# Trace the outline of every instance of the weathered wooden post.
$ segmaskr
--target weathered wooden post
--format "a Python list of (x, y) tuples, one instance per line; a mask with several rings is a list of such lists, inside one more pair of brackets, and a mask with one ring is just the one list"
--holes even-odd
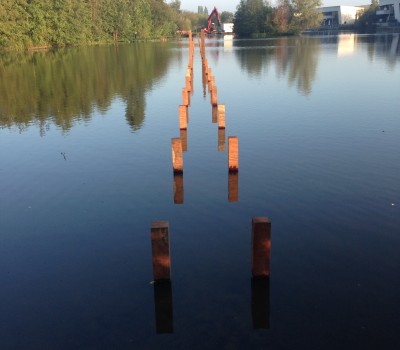
[(181, 130), (185, 130), (187, 129), (188, 115), (188, 107), (184, 105), (181, 105), (178, 107), (179, 115), (180, 128)]
[(174, 204), (183, 204), (184, 202), (184, 189), (183, 174), (174, 174)]
[(221, 129), (225, 129), (225, 105), (221, 104), (218, 104), (217, 111), (218, 109), (218, 128)]
[(169, 225), (168, 221), (154, 221), (151, 225), (151, 235), (152, 253), (153, 275), (154, 281), (157, 282), (170, 281), (171, 279), (170, 247), (169, 236)]
[(252, 220), (252, 273), (253, 277), (266, 277), (270, 276), (270, 260), (271, 238), (271, 224), (270, 220), (266, 217), (254, 217)]
[(182, 174), (183, 172), (183, 164), (182, 147), (182, 143), (180, 138), (173, 138), (171, 139), (172, 149), (172, 156), (173, 170), (175, 174)]
[(225, 141), (226, 135), (225, 137), (226, 132), (225, 128), (219, 128), (218, 131), (218, 151), (220, 152), (224, 152), (225, 150)]
[(230, 172), (238, 172), (239, 168), (238, 163), (239, 165), (238, 154), (238, 137), (236, 136), (231, 136), (233, 137), (228, 137), (228, 167)]
[(238, 202), (238, 172), (228, 172), (228, 201), (231, 202)]

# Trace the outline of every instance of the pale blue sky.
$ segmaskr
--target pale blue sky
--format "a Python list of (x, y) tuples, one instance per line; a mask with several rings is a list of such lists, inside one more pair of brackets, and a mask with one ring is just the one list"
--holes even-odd
[[(240, 0), (181, 0), (181, 9), (185, 10), (189, 10), (193, 12), (197, 12), (198, 6), (206, 6), (210, 14), (214, 7), (216, 6), (219, 12), (225, 11), (236, 12), (236, 6), (239, 4)], [(356, 6), (370, 4), (372, 0), (323, 0), (323, 6), (330, 6), (343, 5)], [(275, 5), (275, 0), (272, 0), (271, 3)]]

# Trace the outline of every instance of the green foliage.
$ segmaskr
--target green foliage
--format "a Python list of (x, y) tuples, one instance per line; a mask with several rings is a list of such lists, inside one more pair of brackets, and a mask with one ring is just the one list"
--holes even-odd
[(321, 0), (291, 0), (291, 4), (293, 12), (293, 15), (290, 27), (294, 32), (300, 32), (309, 29), (317, 28), (321, 25), (323, 18), (322, 13), (317, 10), (317, 7), (321, 6)]
[(223, 23), (229, 23), (233, 22), (233, 20), (234, 14), (232, 12), (224, 11), (223, 11), (220, 16), (222, 24)]
[(57, 46), (76, 45), (94, 42), (108, 41), (112, 40), (114, 32), (118, 34), (119, 40), (147, 39), (174, 35), (178, 28), (190, 29), (192, 23), (180, 13), (180, 0), (174, 0), (168, 4), (163, 0), (0, 0), (0, 48), (14, 48), (18, 49), (41, 46)]
[(234, 19), (235, 30), (238, 35), (243, 36), (250, 36), (255, 33), (261, 33), (270, 32), (272, 28), (272, 18), (273, 10), (269, 3), (263, 0), (241, 0), (237, 8)]
[(371, 3), (369, 7), (364, 12), (360, 13), (355, 23), (356, 25), (361, 31), (366, 32), (374, 32), (375, 30), (375, 24), (378, 20), (376, 13), (376, 12), (379, 7), (379, 3), (375, 0), (371, 0)]

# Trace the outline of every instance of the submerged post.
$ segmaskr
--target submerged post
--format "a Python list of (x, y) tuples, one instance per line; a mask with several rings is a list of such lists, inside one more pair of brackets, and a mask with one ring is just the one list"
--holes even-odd
[(180, 138), (173, 138), (171, 139), (172, 151), (172, 156), (173, 170), (175, 174), (179, 174), (183, 173), (183, 164), (182, 147), (182, 143)]
[(271, 237), (271, 223), (268, 217), (253, 217), (252, 222), (252, 273), (253, 277), (270, 277), (270, 259)]
[(232, 137), (228, 137), (228, 167), (230, 172), (238, 172), (239, 167), (238, 166), (238, 137), (236, 136), (230, 136)]
[(151, 225), (151, 233), (152, 255), (153, 273), (153, 277), (155, 282), (170, 281), (171, 277), (170, 268), (171, 268), (170, 257), (169, 227), (169, 221), (154, 221)]

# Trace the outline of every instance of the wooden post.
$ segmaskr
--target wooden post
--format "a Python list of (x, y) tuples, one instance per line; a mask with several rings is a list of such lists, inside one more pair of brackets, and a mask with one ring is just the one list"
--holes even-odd
[(225, 105), (221, 104), (219, 104), (217, 108), (218, 108), (218, 128), (221, 129), (225, 129)]
[(166, 281), (170, 281), (171, 277), (170, 268), (171, 270), (170, 255), (169, 228), (169, 224), (168, 221), (154, 221), (151, 225), (151, 234), (152, 252), (153, 274), (154, 281), (159, 282)]
[(252, 273), (253, 277), (266, 277), (270, 276), (270, 259), (271, 237), (271, 224), (270, 220), (266, 217), (254, 217), (252, 220)]
[(228, 201), (231, 202), (238, 202), (238, 172), (234, 173), (232, 172), (228, 172)]
[(269, 278), (251, 278), (251, 305), (252, 313), (253, 329), (270, 329), (270, 303)]
[(183, 174), (174, 174), (174, 204), (183, 204), (184, 202), (184, 191)]
[(225, 133), (225, 129), (223, 128), (219, 128), (218, 131), (218, 151), (220, 152), (224, 152), (225, 150), (225, 137), (226, 139)]
[(180, 139), (181, 138), (173, 138), (171, 139), (172, 149), (172, 156), (173, 170), (175, 174), (179, 174), (183, 173), (183, 164), (182, 147), (182, 143)]
[(188, 107), (184, 105), (180, 105), (178, 109), (179, 110), (179, 114), (180, 128), (181, 130), (185, 130), (187, 129), (188, 115)]
[(228, 137), (228, 167), (230, 172), (238, 172), (239, 167), (238, 166), (239, 163), (238, 158), (238, 137), (236, 136), (231, 136), (233, 137)]

